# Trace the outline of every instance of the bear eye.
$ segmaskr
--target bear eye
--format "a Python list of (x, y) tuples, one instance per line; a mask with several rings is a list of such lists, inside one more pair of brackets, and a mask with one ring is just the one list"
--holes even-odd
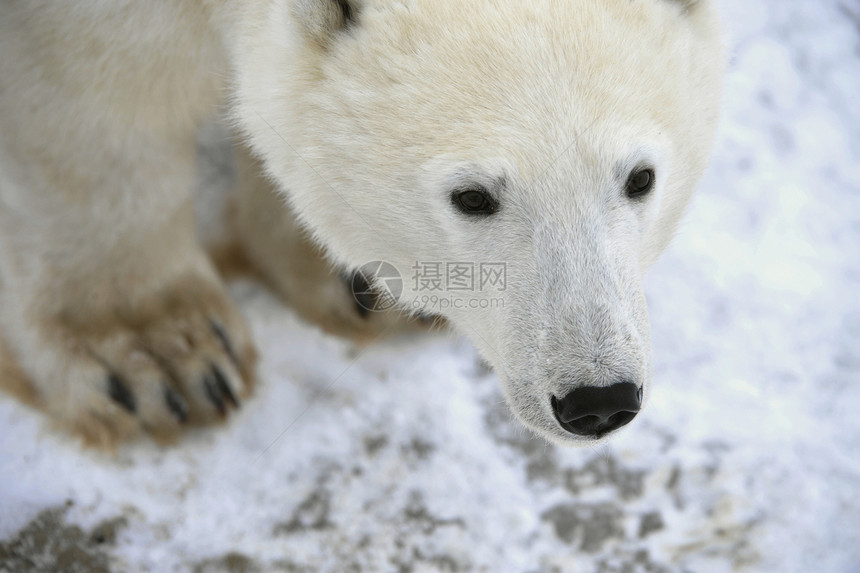
[(498, 206), (494, 198), (491, 197), (487, 191), (481, 188), (467, 188), (469, 189), (455, 191), (452, 195), (452, 202), (462, 213), (472, 215), (490, 215), (496, 212)]
[(627, 181), (626, 188), (626, 193), (629, 198), (638, 198), (643, 196), (650, 192), (653, 187), (655, 180), (654, 170), (650, 168), (641, 168), (632, 172)]

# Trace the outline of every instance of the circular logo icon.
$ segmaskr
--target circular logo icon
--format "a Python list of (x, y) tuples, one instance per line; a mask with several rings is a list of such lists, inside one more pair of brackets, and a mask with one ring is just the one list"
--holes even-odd
[(351, 289), (355, 300), (359, 307), (371, 312), (379, 312), (387, 310), (396, 305), (403, 291), (403, 279), (394, 265), (383, 261), (372, 261), (361, 266), (353, 275), (351, 283)]

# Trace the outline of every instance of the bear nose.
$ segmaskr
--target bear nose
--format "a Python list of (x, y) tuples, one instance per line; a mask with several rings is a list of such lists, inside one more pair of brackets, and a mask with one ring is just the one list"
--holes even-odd
[(599, 438), (629, 423), (639, 411), (641, 405), (642, 391), (636, 384), (629, 382), (621, 382), (606, 387), (588, 386), (575, 389), (560, 400), (552, 395), (551, 402), (556, 418), (565, 430), (576, 435)]

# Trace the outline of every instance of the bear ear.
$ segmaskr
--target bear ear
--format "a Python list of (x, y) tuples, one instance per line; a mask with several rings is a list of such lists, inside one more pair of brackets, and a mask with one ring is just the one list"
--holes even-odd
[(304, 32), (306, 37), (323, 48), (327, 47), (336, 33), (347, 28), (354, 23), (357, 15), (357, 6), (355, 0), (292, 0), (291, 11), (293, 16)]
[(701, 4), (701, 0), (669, 0), (673, 3), (679, 6), (684, 14), (686, 14), (695, 9), (700, 2)]

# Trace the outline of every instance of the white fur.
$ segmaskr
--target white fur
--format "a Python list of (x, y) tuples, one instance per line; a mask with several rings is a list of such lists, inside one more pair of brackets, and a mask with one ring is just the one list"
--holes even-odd
[[(363, 2), (357, 24), (322, 51), (298, 40), (282, 1), (245, 23), (255, 30), (253, 42), (237, 43), (235, 112), (274, 177), (281, 182), (298, 214), (339, 262), (353, 267), (370, 260), (389, 260), (407, 278), (415, 261), (507, 262), (509, 284), (502, 309), (449, 311), (445, 315), (474, 342), (499, 373), (512, 409), (527, 426), (559, 442), (573, 441), (553, 420), (549, 395), (563, 395), (578, 385), (603, 385), (626, 379), (645, 385), (650, 377), (647, 312), (641, 284), (642, 274), (665, 247), (706, 164), (719, 106), (721, 52), (714, 10), (708, 2), (678, 4), (663, 0), (542, 0)], [(505, 178), (499, 213), (484, 220), (467, 220), (450, 208), (451, 183), (465, 172), (477, 179)], [(648, 159), (657, 170), (658, 188), (645, 202), (632, 202), (623, 195), (624, 179), (637, 161)]]
[[(363, 0), (351, 3), (354, 22), (346, 22), (330, 0), (170, 1), (151, 6), (128, 1), (99, 6), (65, 0), (28, 0), (0, 8), (0, 263), (3, 332), (24, 368), (49, 395), (64, 375), (85, 379), (92, 367), (73, 364), (36, 326), (110, 282), (104, 297), (136, 304), (189, 268), (213, 282), (207, 263), (180, 223), (168, 223), (188, 199), (193, 131), (229, 84), (232, 117), (313, 236), (340, 265), (355, 268), (373, 259), (392, 262), (407, 280), (416, 261), (506, 262), (508, 285), (497, 309), (448, 309), (444, 315), (471, 339), (498, 371), (513, 412), (528, 426), (556, 442), (575, 442), (555, 423), (548, 399), (582, 385), (605, 385), (624, 379), (646, 384), (650, 375), (647, 314), (641, 284), (642, 274), (664, 249), (705, 166), (717, 117), (722, 61), (716, 19), (711, 3), (662, 0)], [(468, 180), (503, 183), (498, 214), (478, 221), (454, 212), (449, 198), (453, 185)], [(644, 201), (629, 201), (622, 191), (630, 168), (645, 160), (657, 170), (657, 189)], [(447, 293), (462, 300), (490, 293)], [(403, 302), (421, 293), (405, 292)]]

